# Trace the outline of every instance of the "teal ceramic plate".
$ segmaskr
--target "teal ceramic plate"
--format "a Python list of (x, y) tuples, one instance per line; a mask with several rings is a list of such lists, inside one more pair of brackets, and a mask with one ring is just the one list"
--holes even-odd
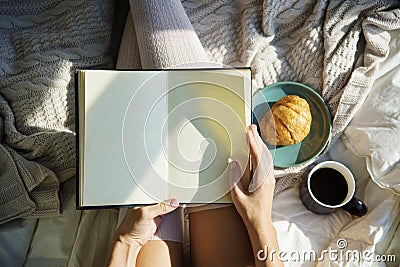
[(308, 102), (312, 116), (312, 121), (309, 135), (301, 142), (293, 145), (285, 146), (276, 146), (267, 145), (274, 157), (274, 166), (284, 168), (300, 165), (317, 157), (324, 149), (329, 141), (331, 134), (331, 119), (329, 109), (320, 95), (310, 87), (302, 84), (291, 82), (280, 82), (265, 87), (257, 92), (252, 99), (253, 121), (258, 127), (258, 122), (262, 119), (265, 114), (275, 102), (287, 95), (297, 95), (304, 99)]

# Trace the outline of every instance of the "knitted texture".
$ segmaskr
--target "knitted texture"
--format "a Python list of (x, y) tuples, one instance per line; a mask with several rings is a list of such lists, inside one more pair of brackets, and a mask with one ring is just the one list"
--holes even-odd
[(112, 67), (111, 60), (107, 53), (110, 45), (113, 7), (109, 1), (78, 0), (74, 1), (53, 0), (49, 1), (0, 1), (0, 34), (1, 38), (0, 51), (0, 223), (19, 217), (41, 217), (55, 215), (60, 212), (59, 184), (75, 175), (75, 139), (74, 72), (77, 68), (98, 67)]
[[(220, 63), (235, 67), (250, 66), (257, 89), (279, 81), (296, 81), (310, 86), (320, 93), (328, 104), (333, 118), (332, 137), (326, 151), (339, 137), (367, 96), (375, 79), (375, 74), (379, 65), (388, 54), (389, 30), (400, 28), (400, 2), (392, 0), (338, 1), (314, 0), (299, 1), (261, 0), (249, 0), (245, 1), (225, 0), (208, 1), (198, 0), (182, 0), (183, 12), (178, 0), (170, 1), (166, 4), (156, 1), (130, 1), (140, 57), (144, 68), (172, 67), (183, 63), (205, 61)], [(296, 183), (311, 161), (302, 166), (275, 170), (276, 177), (282, 177), (277, 180), (275, 194)]]
[(180, 65), (186, 64), (186, 68), (191, 63), (204, 62), (208, 62), (209, 60), (181, 4), (178, 0), (166, 1), (149, 0), (147, 1), (138, 1), (130, 0), (133, 21), (136, 32), (137, 43), (140, 54), (141, 64), (142, 68), (171, 68)]

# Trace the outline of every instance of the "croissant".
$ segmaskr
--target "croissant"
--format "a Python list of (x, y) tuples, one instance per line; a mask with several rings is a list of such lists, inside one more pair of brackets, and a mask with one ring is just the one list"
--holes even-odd
[(287, 95), (272, 105), (271, 109), (265, 114), (259, 124), (262, 138), (269, 144), (274, 145), (282, 145), (282, 146), (295, 144), (301, 142), (309, 134), (311, 125), (312, 117), (309, 106), (306, 100), (296, 95)]

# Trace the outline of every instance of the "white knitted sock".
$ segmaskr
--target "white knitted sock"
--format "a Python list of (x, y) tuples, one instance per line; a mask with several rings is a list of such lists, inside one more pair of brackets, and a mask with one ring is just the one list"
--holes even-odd
[(207, 62), (208, 59), (198, 37), (191, 24), (179, 0), (162, 1), (156, 0), (148, 0), (144, 1), (130, 1), (132, 17), (135, 26), (142, 67), (151, 69), (168, 68), (178, 65), (200, 62)]

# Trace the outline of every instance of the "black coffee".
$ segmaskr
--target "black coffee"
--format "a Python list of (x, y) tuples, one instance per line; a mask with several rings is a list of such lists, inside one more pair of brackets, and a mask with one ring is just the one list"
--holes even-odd
[(340, 172), (334, 169), (330, 168), (322, 168), (315, 171), (312, 175), (310, 179), (310, 187), (312, 192), (316, 199), (325, 204), (334, 206), (341, 203), (345, 200), (348, 190), (348, 186), (346, 180)]

